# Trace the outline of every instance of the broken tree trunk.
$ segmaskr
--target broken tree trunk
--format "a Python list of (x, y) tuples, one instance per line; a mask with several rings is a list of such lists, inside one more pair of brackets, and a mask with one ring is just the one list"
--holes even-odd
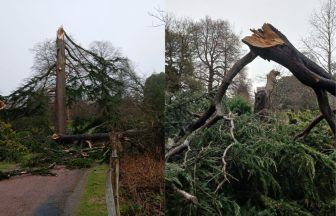
[[(86, 140), (93, 141), (106, 141), (110, 140), (110, 133), (97, 133), (95, 134), (76, 134), (72, 135), (60, 134), (54, 134), (52, 135), (52, 139), (57, 142), (67, 143), (71, 143), (77, 141), (88, 141)], [(122, 137), (123, 139), (127, 139), (126, 135), (127, 136), (131, 136), (140, 133), (144, 133), (149, 131), (147, 130), (125, 130), (127, 131), (119, 132), (119, 133), (123, 135)]]
[(65, 48), (64, 35), (65, 33), (63, 27), (60, 27), (57, 32), (56, 46), (57, 50), (56, 76), (56, 87), (55, 108), (55, 124), (56, 128), (55, 132), (58, 134), (63, 134), (65, 133), (66, 123), (66, 119), (65, 98)]
[(274, 87), (276, 83), (276, 77), (281, 73), (275, 70), (271, 70), (267, 75), (267, 79), (266, 86), (262, 88), (258, 88), (257, 91), (257, 93), (255, 95), (255, 101), (254, 112), (257, 113), (261, 112), (263, 110), (267, 110), (271, 108), (271, 96), (274, 89)]
[(86, 134), (72, 135), (58, 134), (54, 134), (52, 137), (53, 140), (59, 142), (65, 143), (69, 143), (77, 141), (84, 141), (88, 140), (93, 141), (98, 141), (109, 140), (110, 138), (110, 137), (109, 133), (98, 133), (96, 134)]
[(255, 94), (254, 112), (254, 113), (258, 113), (261, 114), (266, 109), (267, 105), (267, 95), (265, 89), (266, 88), (258, 88), (256, 93)]
[(321, 113), (323, 114), (329, 125), (333, 133), (336, 135), (336, 118), (330, 107), (327, 95), (327, 91), (334, 96), (336, 96), (336, 82), (334, 77), (314, 62), (309, 59), (296, 49), (283, 34), (270, 24), (265, 23), (262, 27), (262, 29), (254, 30), (250, 30), (253, 32), (252, 36), (244, 37), (243, 42), (249, 46), (250, 50), (259, 56), (268, 61), (272, 60), (280, 64), (290, 70), (297, 79), (302, 83), (310, 87), (315, 91)]
[(266, 93), (267, 97), (267, 100), (266, 109), (270, 109), (272, 105), (271, 96), (272, 94), (277, 81), (276, 78), (276, 77), (280, 75), (280, 72), (275, 70), (271, 70), (267, 75), (267, 80), (265, 88)]
[(251, 30), (254, 35), (243, 38), (243, 42), (249, 46), (251, 50), (261, 57), (268, 61), (272, 60), (280, 64), (290, 70), (296, 78), (297, 78), (305, 85), (309, 86), (313, 88), (320, 88), (331, 93), (332, 95), (336, 96), (336, 82), (334, 77), (325, 71), (325, 70), (309, 59), (296, 49), (283, 34), (270, 24), (264, 24), (262, 29), (255, 30)]

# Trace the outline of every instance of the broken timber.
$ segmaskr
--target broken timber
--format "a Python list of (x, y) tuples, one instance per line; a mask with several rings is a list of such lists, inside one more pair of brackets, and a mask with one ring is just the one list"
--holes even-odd
[[(54, 134), (52, 135), (52, 139), (57, 142), (66, 143), (71, 143), (77, 141), (84, 141), (88, 140), (93, 141), (106, 141), (110, 140), (110, 133), (97, 133), (95, 134), (76, 134), (72, 135), (60, 134)], [(131, 135), (139, 133), (149, 132), (146, 130), (126, 130), (128, 131), (118, 132), (124, 136)]]
[(303, 84), (312, 88), (315, 92), (321, 113), (327, 121), (334, 135), (336, 135), (336, 118), (334, 113), (333, 113), (329, 104), (327, 92), (336, 97), (336, 82), (335, 78), (321, 67), (298, 51), (283, 34), (270, 24), (265, 23), (260, 30), (250, 30), (253, 32), (252, 36), (248, 36), (243, 39), (243, 42), (248, 45), (251, 51), (264, 59), (269, 61), (271, 60), (276, 62), (290, 70), (293, 75)]

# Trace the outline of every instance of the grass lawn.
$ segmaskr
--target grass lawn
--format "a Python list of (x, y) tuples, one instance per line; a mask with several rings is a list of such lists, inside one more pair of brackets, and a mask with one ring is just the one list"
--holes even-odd
[(3, 162), (0, 162), (0, 171), (8, 171), (16, 168), (17, 166), (17, 164), (8, 162), (1, 161)]
[(102, 216), (107, 215), (107, 209), (105, 199), (105, 187), (106, 173), (108, 169), (108, 165), (98, 165), (100, 166), (93, 167), (90, 172), (85, 188), (82, 195), (77, 213), (78, 216)]

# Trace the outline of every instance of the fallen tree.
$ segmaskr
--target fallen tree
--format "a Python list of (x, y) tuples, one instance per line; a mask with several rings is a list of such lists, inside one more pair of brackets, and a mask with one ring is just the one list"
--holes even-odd
[[(67, 143), (71, 143), (76, 141), (80, 142), (81, 141), (106, 141), (110, 140), (110, 136), (112, 132), (110, 133), (105, 133), (85, 134), (74, 134), (70, 135), (64, 134), (54, 134), (52, 135), (52, 139), (57, 142)], [(123, 136), (124, 137), (122, 138), (127, 140), (127, 137), (125, 136), (130, 136), (139, 134), (140, 133), (145, 133), (150, 131), (148, 130), (127, 130), (122, 132), (117, 132)]]
[(336, 121), (335, 114), (333, 113), (329, 104), (327, 92), (336, 97), (336, 83), (335, 78), (314, 62), (305, 56), (295, 48), (283, 34), (270, 24), (265, 23), (262, 27), (262, 29), (254, 30), (250, 30), (253, 32), (252, 36), (244, 37), (243, 42), (249, 46), (250, 52), (236, 62), (224, 77), (220, 86), (209, 108), (198, 119), (191, 123), (176, 136), (172, 145), (165, 155), (165, 159), (167, 160), (173, 155), (181, 151), (189, 146), (190, 139), (197, 133), (205, 128), (208, 128), (219, 120), (225, 117), (221, 109), (221, 101), (233, 79), (240, 71), (244, 67), (251, 62), (258, 56), (259, 56), (268, 61), (272, 60), (280, 64), (290, 70), (297, 79), (307, 86), (311, 87), (315, 92), (321, 113), (327, 121), (333, 133), (336, 137)]
[[(316, 64), (297, 51), (282, 34), (269, 24), (265, 24), (262, 30), (253, 30), (252, 38), (244, 38), (244, 43), (251, 43), (250, 52), (237, 61), (224, 77), (214, 97), (201, 115), (177, 133), (172, 139), (168, 139), (166, 156), (166, 207), (170, 214), (197, 215), (265, 215), (275, 215), (284, 213), (288, 215), (309, 215), (309, 211), (324, 215), (332, 214), (335, 208), (333, 203), (329, 202), (329, 198), (333, 196), (334, 192), (331, 186), (335, 182), (330, 176), (334, 167), (334, 157), (325, 151), (332, 151), (329, 143), (331, 136), (319, 133), (306, 143), (296, 142), (292, 137), (298, 130), (302, 130), (302, 125), (283, 124), (276, 115), (269, 116), (269, 120), (266, 124), (254, 115), (243, 115), (235, 117), (230, 110), (225, 111), (222, 101), (231, 82), (244, 66), (250, 63), (258, 56), (268, 60), (273, 60), (289, 69), (302, 83), (314, 89), (320, 107), (321, 115), (313, 121), (311, 128), (316, 126), (323, 118), (327, 119), (329, 126), (335, 135), (335, 114), (331, 112), (327, 97), (328, 92), (335, 96), (336, 92), (336, 80)], [(196, 103), (188, 108), (194, 109), (195, 105), (203, 105), (203, 103)], [(325, 128), (325, 125), (318, 125), (319, 129)], [(310, 132), (305, 129), (304, 135)], [(327, 138), (328, 145), (324, 143)], [(185, 124), (181, 121), (179, 125)], [(220, 120), (224, 120), (216, 124)]]

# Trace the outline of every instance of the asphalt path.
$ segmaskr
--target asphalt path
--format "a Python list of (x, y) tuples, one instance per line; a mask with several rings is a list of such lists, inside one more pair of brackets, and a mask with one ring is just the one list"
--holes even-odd
[(88, 172), (86, 169), (74, 170), (69, 170), (62, 167), (58, 167), (52, 171), (58, 175), (56, 176), (46, 176), (30, 175), (14, 177), (7, 180), (0, 181), (0, 216), (52, 216), (75, 215), (75, 211), (78, 206), (81, 193), (83, 190)]

